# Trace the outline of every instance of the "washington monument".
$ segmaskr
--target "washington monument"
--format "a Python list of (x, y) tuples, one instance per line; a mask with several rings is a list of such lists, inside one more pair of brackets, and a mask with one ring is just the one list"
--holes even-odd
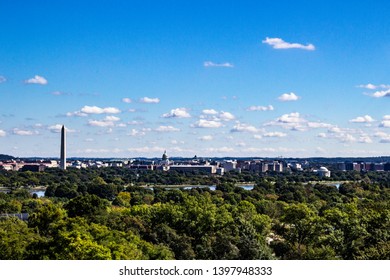
[(60, 159), (60, 167), (62, 170), (66, 170), (66, 131), (64, 126), (63, 124), (61, 131), (61, 142)]

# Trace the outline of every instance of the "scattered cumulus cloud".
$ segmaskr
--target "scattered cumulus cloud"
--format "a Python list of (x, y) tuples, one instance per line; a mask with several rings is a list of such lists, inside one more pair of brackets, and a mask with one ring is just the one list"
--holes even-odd
[(370, 95), (371, 96), (375, 98), (390, 97), (390, 89), (386, 90), (377, 91), (375, 92)]
[(62, 128), (62, 125), (61, 124), (58, 124), (50, 126), (47, 128), (53, 133), (60, 133)]
[(275, 108), (271, 105), (267, 105), (269, 106), (251, 106), (246, 109), (248, 111), (273, 111), (274, 109)]
[(95, 106), (84, 106), (80, 111), (82, 112), (80, 113), (91, 114), (117, 114), (121, 112), (120, 110), (114, 107), (109, 107), (103, 108)]
[(66, 93), (61, 91), (54, 91), (49, 94), (56, 96), (59, 96), (70, 95)]
[(157, 132), (177, 132), (181, 130), (172, 126), (160, 126), (154, 130)]
[(350, 122), (357, 123), (369, 123), (375, 121), (371, 116), (367, 115), (363, 116), (360, 116), (354, 119), (350, 120)]
[[(57, 124), (47, 127), (48, 130), (53, 133), (60, 133), (63, 125), (61, 124)], [(72, 133), (76, 131), (66, 127), (66, 132), (68, 133)]]
[(5, 137), (6, 136), (6, 132), (4, 130), (0, 130), (0, 137)]
[(289, 114), (284, 114), (280, 117), (277, 120), (277, 122), (288, 124), (298, 124), (306, 121), (301, 117), (299, 112), (294, 112)]
[(113, 121), (99, 120), (89, 120), (88, 123), (88, 125), (98, 127), (111, 127), (115, 126), (115, 125)]
[(104, 121), (109, 121), (116, 122), (120, 120), (120, 118), (115, 116), (106, 116), (104, 119)]
[(203, 112), (201, 113), (208, 115), (214, 115), (218, 114), (218, 111), (217, 111), (213, 109), (205, 109), (201, 111)]
[(146, 146), (142, 147), (130, 148), (127, 149), (128, 152), (133, 152), (142, 154), (155, 153), (163, 153), (165, 150), (165, 148), (160, 147), (156, 146), (152, 147)]
[(359, 143), (365, 143), (370, 144), (368, 143), (373, 143), (372, 139), (368, 136), (366, 135), (362, 136), (360, 136), (358, 140)]
[(29, 136), (38, 134), (38, 132), (36, 131), (24, 130), (16, 128), (13, 129), (13, 134), (21, 136)]
[(146, 132), (148, 131), (143, 130), (131, 129), (131, 131), (127, 134), (130, 136), (142, 136), (146, 135)]
[(380, 127), (384, 127), (389, 128), (390, 126), (390, 115), (385, 115), (383, 118), (383, 119), (380, 124)]
[(219, 115), (219, 118), (223, 121), (230, 121), (235, 119), (235, 116), (232, 114), (231, 113), (222, 111)]
[(235, 117), (232, 113), (228, 112), (222, 111), (219, 112), (213, 109), (206, 109), (201, 112), (205, 115), (201, 115), (200, 118), (202, 119), (206, 119), (210, 121), (214, 121), (218, 122), (223, 121), (227, 122), (231, 121), (235, 119)]
[(38, 75), (36, 75), (32, 78), (28, 79), (23, 82), (26, 84), (36, 84), (45, 85), (49, 82), (43, 77)]
[(287, 134), (280, 132), (267, 132), (269, 133), (265, 133), (264, 136), (265, 137), (275, 137), (279, 138), (287, 136)]
[(289, 43), (280, 38), (272, 38), (266, 37), (266, 39), (262, 41), (262, 43), (267, 44), (271, 46), (275, 49), (300, 49), (312, 51), (315, 50), (315, 46), (313, 44), (309, 44), (305, 45), (298, 43)]
[(213, 140), (213, 136), (209, 135), (205, 135), (203, 136), (198, 138), (199, 140), (204, 141), (209, 141)]
[(122, 102), (126, 103), (130, 103), (133, 101), (129, 98), (122, 98)]
[(361, 88), (372, 90), (381, 89), (379, 88), (384, 89), (390, 89), (390, 85), (380, 84), (381, 85), (376, 85), (370, 83), (363, 85), (365, 84), (359, 85), (356, 87)]
[(168, 113), (166, 113), (161, 116), (164, 118), (190, 118), (191, 116), (187, 111), (187, 109), (185, 108), (175, 108), (177, 109), (173, 109)]
[(314, 121), (309, 121), (302, 117), (300, 113), (298, 112), (292, 112), (294, 113), (284, 114), (275, 120), (265, 124), (267, 126), (280, 126), (286, 129), (289, 129), (295, 131), (307, 131), (313, 129), (326, 128), (331, 129), (333, 126), (330, 124)]
[(228, 62), (222, 63), (215, 63), (211, 61), (206, 61), (203, 63), (204, 67), (218, 67), (233, 68), (234, 66), (233, 64)]
[(142, 103), (152, 103), (156, 104), (160, 102), (160, 99), (158, 98), (142, 97), (144, 98), (140, 98), (139, 102)]
[[(88, 125), (98, 127), (111, 127), (115, 126), (115, 123), (121, 120), (119, 118), (115, 116), (107, 116), (102, 120), (90, 120), (88, 121)], [(121, 124), (118, 126), (122, 126)]]
[(260, 131), (259, 129), (251, 125), (250, 125), (243, 123), (238, 122), (238, 123), (229, 131), (233, 133), (236, 132), (241, 132), (258, 133)]
[(88, 116), (88, 114), (80, 112), (81, 111), (76, 111), (74, 112), (70, 112), (66, 113), (66, 116), (69, 117), (73, 117), (75, 116), (80, 117), (84, 117)]
[(319, 122), (307, 122), (308, 129), (309, 128), (328, 128), (332, 126), (331, 124)]
[(199, 128), (218, 128), (223, 126), (223, 124), (221, 122), (213, 120), (209, 120), (201, 119), (200, 120), (195, 123), (196, 124), (191, 125), (192, 127)]
[(5, 77), (0, 75), (0, 84), (6, 82), (7, 80)]
[(278, 97), (278, 100), (283, 102), (288, 101), (296, 101), (301, 98), (294, 93), (292, 92), (290, 93), (285, 93)]
[(234, 149), (229, 147), (221, 147), (219, 148), (209, 148), (205, 149), (206, 152), (213, 153), (226, 153), (224, 154), (234, 152)]

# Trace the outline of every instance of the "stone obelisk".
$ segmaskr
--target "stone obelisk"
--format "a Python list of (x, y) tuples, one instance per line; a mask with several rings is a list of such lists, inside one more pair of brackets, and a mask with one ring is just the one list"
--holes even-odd
[(61, 131), (61, 142), (60, 159), (60, 167), (62, 170), (66, 170), (66, 130), (63, 124)]

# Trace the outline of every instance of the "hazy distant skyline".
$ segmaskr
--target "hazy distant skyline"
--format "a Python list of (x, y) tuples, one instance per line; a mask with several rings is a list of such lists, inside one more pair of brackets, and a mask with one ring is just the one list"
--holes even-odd
[(68, 157), (159, 157), (166, 149), (169, 156), (234, 156), (285, 157), (390, 156), (390, 32), (389, 3), (385, 1), (361, 1), (351, 4), (347, 1), (197, 1), (57, 1), (28, 1), (24, 2), (0, 0), (0, 153), (18, 156), (59, 156), (61, 125), (67, 126)]

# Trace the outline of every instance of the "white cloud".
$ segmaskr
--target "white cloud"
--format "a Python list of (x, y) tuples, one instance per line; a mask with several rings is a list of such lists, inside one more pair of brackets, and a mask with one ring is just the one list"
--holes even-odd
[(222, 111), (219, 115), (219, 118), (223, 121), (230, 121), (235, 119), (235, 116), (232, 114), (231, 113)]
[(371, 138), (369, 136), (365, 135), (360, 137), (359, 136), (358, 142), (363, 143), (371, 143), (373, 142)]
[(303, 45), (298, 43), (289, 43), (280, 38), (272, 38), (266, 37), (266, 39), (261, 42), (270, 45), (275, 49), (294, 49), (292, 48), (307, 50), (311, 51), (315, 50), (315, 46), (312, 44)]
[(265, 137), (278, 137), (278, 138), (287, 136), (287, 134), (280, 132), (267, 132), (269, 133), (265, 133), (264, 136)]
[[(51, 126), (50, 126), (47, 128), (51, 131), (49, 132), (56, 133), (60, 133), (63, 125), (61, 124), (56, 124)], [(66, 128), (66, 132), (68, 133), (72, 133), (76, 131), (68, 128)]]
[(262, 139), (263, 138), (262, 135), (254, 135), (253, 138), (258, 139)]
[(205, 109), (201, 112), (204, 114), (209, 115), (214, 115), (218, 114), (218, 111), (217, 111), (213, 109)]
[(77, 111), (73, 112), (70, 112), (66, 113), (66, 116), (69, 117), (77, 116), (78, 117), (84, 117), (88, 116), (88, 114), (80, 112), (81, 111)]
[(133, 125), (142, 125), (145, 123), (141, 121), (139, 121), (133, 120), (135, 121), (131, 121), (126, 124)]
[(130, 133), (127, 135), (132, 136), (144, 136), (145, 134), (145, 132), (142, 132), (136, 129), (131, 129)]
[(191, 125), (192, 127), (201, 128), (218, 128), (223, 126), (222, 122), (211, 120), (200, 119), (200, 120), (195, 123), (196, 124)]
[(209, 135), (207, 135), (197, 138), (202, 141), (209, 141), (213, 140), (213, 136)]
[(384, 120), (380, 123), (380, 127), (386, 127), (386, 128), (390, 127), (390, 120)]
[(286, 101), (296, 101), (301, 98), (294, 93), (292, 92), (290, 93), (285, 93), (278, 97), (278, 100), (281, 101), (285, 102)]
[(89, 114), (117, 114), (121, 112), (119, 109), (112, 107), (101, 108), (96, 106), (84, 106), (81, 110), (82, 113)]
[(51, 132), (56, 133), (60, 133), (62, 128), (62, 125), (60, 124), (55, 124), (57, 125), (49, 126), (48, 128)]
[(383, 120), (381, 122), (379, 126), (382, 127), (390, 127), (390, 115), (385, 115), (384, 117), (383, 115)]
[(342, 142), (347, 143), (355, 142), (356, 140), (356, 139), (353, 135), (349, 134), (346, 134), (342, 133), (334, 136)]
[(155, 104), (160, 102), (160, 99), (159, 98), (155, 98), (143, 97), (144, 98), (140, 98), (139, 102), (144, 103), (155, 103)]
[(350, 120), (350, 122), (357, 123), (369, 123), (375, 121), (371, 116), (367, 115), (363, 116), (360, 116), (354, 119)]
[(114, 122), (110, 121), (102, 120), (101, 121), (97, 120), (89, 120), (88, 123), (90, 126), (105, 127), (113, 127), (115, 125)]
[(181, 130), (172, 126), (160, 126), (154, 130), (157, 132), (176, 132)]
[(283, 128), (292, 130), (297, 131), (307, 131), (311, 129), (326, 128), (332, 128), (332, 125), (330, 124), (314, 121), (309, 121), (304, 118), (297, 112), (292, 112), (294, 113), (285, 114), (275, 120), (265, 124), (265, 125), (270, 126), (282, 126)]
[(234, 65), (228, 62), (222, 63), (216, 63), (209, 61), (205, 61), (203, 65), (205, 66), (203, 67), (218, 67), (233, 68), (234, 66)]
[(371, 90), (374, 90), (380, 88), (385, 89), (389, 89), (390, 87), (390, 85), (380, 84), (381, 85), (376, 85), (369, 83), (365, 85), (360, 85), (356, 86), (359, 88), (363, 88)]
[(49, 94), (56, 96), (69, 95), (69, 94), (59, 91), (54, 91)]
[(255, 127), (254, 126), (238, 122), (231, 130), (230, 132), (243, 132), (256, 133), (260, 131), (260, 130)]
[(163, 118), (190, 118), (191, 116), (187, 111), (187, 109), (185, 108), (175, 108), (177, 109), (173, 109), (168, 113), (162, 115)]
[(34, 135), (39, 133), (35, 131), (23, 130), (16, 128), (13, 129), (13, 134), (21, 136), (29, 136)]
[(206, 152), (217, 153), (227, 153), (234, 152), (234, 149), (233, 148), (225, 147), (222, 147), (218, 148), (209, 148), (205, 149)]
[(247, 108), (247, 111), (273, 111), (274, 109), (275, 108), (271, 105), (267, 105), (269, 106), (251, 106)]
[(122, 102), (126, 103), (130, 103), (133, 101), (129, 98), (122, 98)]
[(380, 132), (377, 132), (373, 135), (376, 137), (385, 138), (386, 137), (390, 137), (390, 134), (388, 134), (382, 131), (378, 131)]
[(317, 136), (317, 137), (322, 138), (327, 138), (327, 137), (326, 133), (319, 133)]
[(45, 85), (49, 82), (43, 77), (38, 75), (35, 75), (34, 78), (31, 78), (24, 81), (25, 84), (36, 84)]
[(0, 83), (3, 83), (7, 81), (5, 77), (4, 76), (0, 76)]
[(307, 126), (310, 128), (328, 128), (332, 126), (333, 125), (325, 123), (317, 122), (307, 122)]
[(104, 119), (104, 121), (111, 122), (116, 122), (120, 120), (120, 118), (115, 116), (106, 116)]
[(380, 143), (390, 143), (390, 135), (389, 135), (385, 137), (383, 137), (380, 141)]
[(292, 112), (294, 113), (286, 114), (282, 115), (281, 117), (277, 119), (277, 122), (289, 124), (298, 124), (306, 121), (304, 119), (300, 117), (300, 113), (296, 112)]
[(131, 148), (126, 149), (130, 152), (134, 152), (143, 154), (144, 153), (153, 153), (157, 152), (161, 153), (165, 151), (165, 148), (160, 147), (156, 146), (152, 147), (144, 146), (145, 147)]
[(341, 128), (337, 127), (338, 126), (334, 126), (330, 128), (329, 127), (328, 132), (335, 133), (341, 133), (342, 132)]
[(390, 89), (385, 90), (377, 91), (371, 94), (366, 94), (368, 95), (375, 98), (390, 97)]
[(0, 130), (0, 137), (5, 137), (6, 136), (6, 132), (4, 130)]

